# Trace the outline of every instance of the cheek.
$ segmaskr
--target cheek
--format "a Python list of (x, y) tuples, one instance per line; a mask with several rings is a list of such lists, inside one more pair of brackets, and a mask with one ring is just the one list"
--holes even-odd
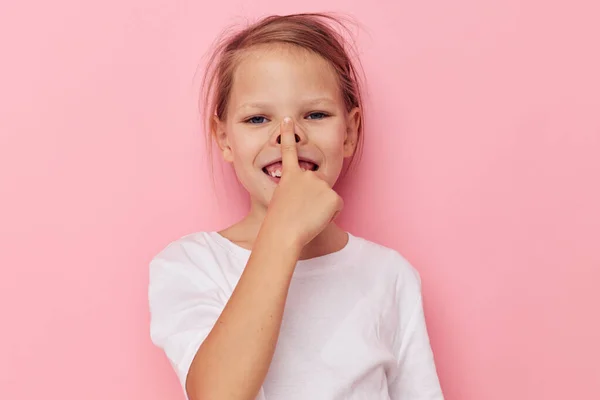
[(339, 124), (334, 127), (325, 134), (321, 135), (319, 139), (320, 141), (320, 146), (321, 150), (325, 152), (328, 158), (332, 158), (335, 159), (339, 158), (343, 158), (343, 150), (346, 126)]
[(232, 136), (232, 150), (234, 159), (234, 163), (241, 164), (247, 164), (253, 162), (262, 147), (264, 143), (260, 139), (260, 135), (253, 135), (243, 132), (234, 132)]

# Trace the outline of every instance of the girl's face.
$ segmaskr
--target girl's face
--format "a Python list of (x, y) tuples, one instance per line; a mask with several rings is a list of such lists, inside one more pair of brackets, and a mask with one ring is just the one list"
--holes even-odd
[(330, 64), (318, 55), (289, 46), (255, 48), (243, 55), (234, 72), (233, 85), (227, 107), (227, 117), (222, 121), (216, 121), (214, 133), (225, 160), (232, 163), (238, 178), (249, 193), (254, 205), (267, 206), (278, 181), (272, 177), (282, 167), (276, 163), (282, 159), (278, 141), (281, 120), (287, 116), (294, 120), (299, 159), (307, 161), (300, 163), (300, 167), (317, 169), (331, 187), (335, 184), (342, 170), (344, 158), (352, 156), (355, 150), (359, 123), (359, 109), (354, 109), (348, 112), (343, 101), (337, 76)]

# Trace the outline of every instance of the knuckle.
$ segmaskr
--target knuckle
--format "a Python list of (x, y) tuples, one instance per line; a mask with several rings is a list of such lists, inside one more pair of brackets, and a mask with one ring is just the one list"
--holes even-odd
[(318, 177), (313, 175), (312, 178), (315, 180), (316, 184), (316, 185), (320, 191), (327, 192), (329, 189), (329, 185), (323, 180)]
[(323, 190), (329, 191), (336, 195), (336, 194), (331, 188), (328, 182), (323, 179), (320, 179), (320, 183), (323, 188)]
[(341, 206), (342, 204), (342, 200), (341, 198), (335, 191), (331, 190), (330, 191), (330, 198), (332, 203), (337, 206)]

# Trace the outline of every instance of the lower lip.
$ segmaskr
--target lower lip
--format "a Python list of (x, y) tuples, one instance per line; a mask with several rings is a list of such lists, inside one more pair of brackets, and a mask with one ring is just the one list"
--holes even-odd
[(281, 178), (279, 177), (274, 177), (267, 173), (263, 171), (262, 171), (264, 175), (265, 175), (273, 182), (277, 184), (278, 184)]
[(279, 183), (280, 179), (279, 177), (274, 177), (268, 174), (266, 174), (263, 170), (263, 174), (267, 176), (271, 181), (277, 184)]

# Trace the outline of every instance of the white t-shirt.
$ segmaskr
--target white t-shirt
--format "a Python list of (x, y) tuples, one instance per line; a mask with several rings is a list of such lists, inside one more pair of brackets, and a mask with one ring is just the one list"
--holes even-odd
[[(430, 345), (423, 312), (419, 274), (397, 251), (349, 234), (349, 241), (343, 249), (321, 257), (298, 261), (290, 286), (279, 337), (273, 359), (257, 400), (330, 400), (334, 399), (395, 400), (443, 400)], [(238, 281), (250, 255), (250, 251), (237, 245), (215, 232), (201, 232), (182, 237), (166, 246), (150, 263), (149, 299), (151, 316), (151, 337), (154, 344), (163, 349), (176, 372), (185, 391), (186, 376), (196, 352), (213, 327)]]

